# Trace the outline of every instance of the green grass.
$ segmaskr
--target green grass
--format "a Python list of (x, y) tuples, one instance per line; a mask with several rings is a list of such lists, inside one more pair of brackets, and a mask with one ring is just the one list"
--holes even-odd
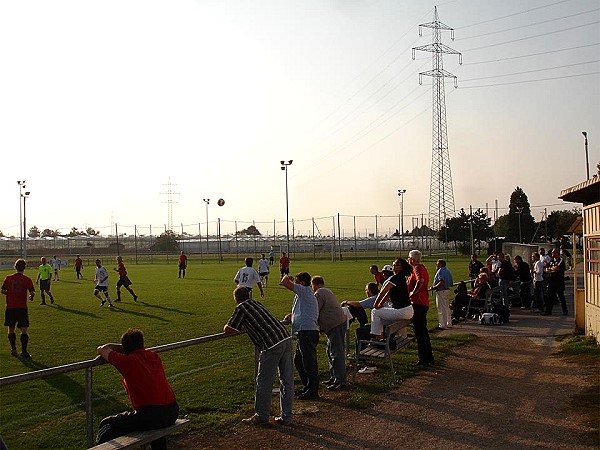
[[(177, 265), (174, 258), (169, 264), (156, 261), (133, 264), (133, 257), (126, 257), (125, 262), (139, 300), (135, 304), (128, 292), (123, 291), (123, 301), (115, 308), (100, 307), (98, 299), (93, 296), (93, 267), (84, 267), (84, 280), (76, 280), (74, 270), (63, 267), (60, 282), (52, 283), (52, 291), (56, 299), (55, 305), (39, 306), (39, 291), (30, 306), (30, 361), (11, 357), (7, 338), (0, 338), (0, 376), (4, 376), (93, 359), (98, 345), (108, 342), (117, 342), (123, 331), (130, 327), (143, 329), (148, 347), (219, 333), (233, 311), (233, 278), (241, 263), (235, 261), (207, 262), (192, 261), (185, 279), (177, 279)], [(164, 365), (184, 415), (192, 418), (192, 429), (225, 432), (238, 424), (240, 416), (251, 412), (253, 404), (253, 347), (246, 335), (162, 353)], [(5, 386), (0, 394), (0, 433), (10, 449), (61, 448), (85, 448), (84, 372), (80, 371), (45, 379)], [(340, 300), (358, 300), (362, 298), (364, 285), (373, 280), (367, 269), (371, 261), (314, 261), (292, 260), (292, 272), (307, 271), (312, 275), (321, 275)], [(94, 420), (96, 427), (101, 417), (131, 408), (122, 388), (118, 371), (107, 365), (93, 369), (94, 403)], [(363, 407), (373, 402), (378, 394), (390, 388), (389, 372), (383, 366), (371, 383), (362, 385), (342, 400), (355, 407)], [(293, 294), (278, 285), (278, 270), (275, 266), (263, 302), (277, 317), (282, 317), (291, 309)], [(400, 379), (415, 373), (408, 363), (416, 358), (416, 345), (407, 350), (398, 352), (395, 357)], [(437, 359), (452, 348), (470, 338), (463, 337), (441, 339), (431, 336)], [(449, 257), (449, 266), (456, 281), (467, 278), (467, 257)], [(117, 275), (105, 257), (110, 273), (110, 288), (113, 299)], [(438, 324), (434, 301), (428, 316), (431, 328)], [(323, 345), (319, 346), (320, 369), (325, 375), (326, 363)], [(434, 258), (424, 260), (433, 280)], [(379, 266), (391, 262), (391, 258), (377, 262)], [(25, 273), (35, 279), (35, 268)], [(0, 271), (1, 278), (12, 272)]]

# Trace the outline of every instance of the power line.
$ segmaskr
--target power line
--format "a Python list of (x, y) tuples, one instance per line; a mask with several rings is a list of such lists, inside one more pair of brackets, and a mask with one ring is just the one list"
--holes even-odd
[(535, 38), (545, 36), (575, 29), (600, 23), (600, 21), (595, 21), (590, 23), (579, 25), (550, 32), (535, 35), (502, 42), (473, 48), (464, 50), (464, 52), (474, 51), (478, 50), (506, 44), (511, 43), (518, 42)]
[(484, 85), (472, 86), (462, 86), (459, 88), (464, 89), (479, 88), (488, 87), (508, 85), (521, 84), (546, 81), (562, 79), (593, 75), (600, 74), (600, 71), (593, 72), (562, 76), (538, 79), (517, 81)]
[(545, 68), (529, 70), (527, 71), (516, 72), (504, 74), (482, 77), (468, 79), (464, 79), (461, 81), (466, 82), (480, 80), (501, 77), (511, 76), (531, 73), (556, 69), (576, 66), (596, 63), (600, 62), (600, 60), (594, 60), (590, 61), (570, 64)]
[(476, 62), (464, 63), (465, 66), (497, 62), (508, 60), (519, 59), (534, 56), (538, 56), (548, 54), (558, 53), (560, 52), (578, 49), (594, 46), (600, 45), (600, 42), (595, 43), (577, 46), (560, 49), (555, 50), (551, 50), (543, 52), (531, 53), (529, 54), (510, 57), (500, 58), (492, 60), (478, 61)]
[(600, 8), (594, 9), (569, 15), (537, 22), (524, 25), (486, 33), (484, 33), (477, 35), (469, 36), (457, 39), (455, 41), (462, 41), (470, 39), (482, 37), (505, 32), (534, 26), (538, 25), (552, 22), (582, 15), (592, 13), (600, 10)]
[(487, 20), (457, 28), (457, 30), (464, 30), (464, 29), (499, 20), (523, 14), (537, 10), (546, 8), (570, 1), (572, 0), (562, 0), (551, 4), (544, 5), (526, 10), (520, 12), (514, 13), (496, 18)]

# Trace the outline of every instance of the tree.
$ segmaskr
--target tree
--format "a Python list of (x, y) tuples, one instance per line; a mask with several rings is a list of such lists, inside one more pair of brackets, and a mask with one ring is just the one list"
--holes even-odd
[(259, 230), (253, 225), (250, 225), (249, 227), (236, 233), (238, 235), (239, 235), (260, 236), (261, 234)]
[(85, 234), (89, 236), (95, 236), (100, 235), (100, 232), (93, 229), (94, 228), (88, 227), (86, 230)]
[(30, 228), (27, 234), (28, 237), (35, 238), (40, 237), (41, 233), (37, 226), (34, 226)]
[(578, 217), (581, 216), (581, 210), (577, 208), (573, 208), (573, 210), (552, 211), (547, 218), (547, 222), (548, 238), (552, 240), (560, 240), (566, 234), (568, 234), (568, 230)]
[(44, 229), (41, 234), (42, 237), (56, 237), (60, 236), (60, 232), (57, 230)]
[(499, 217), (495, 222), (493, 228), (493, 232), (496, 237), (501, 237), (505, 238), (508, 234), (509, 220), (509, 215), (507, 214)]
[(151, 250), (156, 251), (179, 251), (179, 244), (177, 240), (177, 235), (171, 230), (167, 230), (158, 237), (156, 239), (154, 244), (150, 248)]
[(3, 235), (2, 231), (0, 231), (0, 237), (4, 237), (4, 233)]
[(511, 195), (509, 204), (508, 223), (508, 228), (506, 236), (507, 240), (513, 242), (529, 242), (533, 237), (536, 227), (535, 221), (531, 213), (530, 205), (527, 196), (521, 188), (517, 186)]
[(447, 219), (445, 225), (442, 226), (438, 234), (438, 240), (445, 242), (455, 242), (457, 248), (464, 254), (470, 253), (471, 247), (471, 226), (473, 240), (480, 248), (480, 243), (488, 240), (492, 235), (492, 231), (490, 225), (491, 221), (482, 209), (478, 209), (471, 214), (467, 214), (464, 209), (460, 209), (457, 217)]

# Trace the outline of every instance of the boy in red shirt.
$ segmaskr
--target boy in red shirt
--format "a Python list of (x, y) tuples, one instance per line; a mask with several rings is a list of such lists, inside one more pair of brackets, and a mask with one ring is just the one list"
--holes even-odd
[(138, 297), (130, 287), (132, 283), (130, 279), (128, 278), (126, 269), (121, 256), (117, 256), (116, 258), (118, 265), (114, 270), (118, 272), (120, 278), (116, 284), (117, 296), (116, 302), (121, 302), (121, 286), (124, 286), (127, 291), (132, 295), (134, 301), (137, 301)]
[(11, 346), (11, 356), (17, 356), (15, 328), (18, 326), (21, 332), (20, 338), (22, 351), (21, 356), (25, 358), (30, 358), (31, 356), (27, 351), (27, 347), (29, 338), (28, 333), (29, 321), (27, 303), (27, 293), (29, 290), (29, 300), (33, 301), (35, 290), (32, 279), (24, 275), (24, 271), (26, 267), (26, 262), (22, 259), (18, 259), (14, 266), (16, 273), (5, 278), (1, 288), (1, 293), (6, 295), (6, 309), (4, 325), (8, 327), (8, 339)]
[[(130, 329), (121, 336), (121, 344), (106, 344), (97, 348), (98, 354), (116, 368), (123, 376), (122, 382), (135, 411), (128, 411), (104, 418), (100, 423), (96, 442), (99, 444), (134, 431), (142, 431), (166, 427), (172, 425), (177, 420), (179, 409), (175, 396), (167, 380), (160, 357), (154, 351), (144, 349), (143, 333), (137, 329)], [(166, 449), (166, 438), (163, 437), (151, 443), (151, 449), (156, 450)]]

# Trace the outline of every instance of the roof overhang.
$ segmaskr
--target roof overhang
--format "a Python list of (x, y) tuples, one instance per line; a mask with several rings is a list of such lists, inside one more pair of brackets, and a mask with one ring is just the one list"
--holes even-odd
[(560, 194), (559, 198), (565, 201), (579, 203), (581, 203), (585, 206), (600, 202), (600, 176), (594, 176), (594, 177), (581, 183), (569, 188), (563, 189)]

